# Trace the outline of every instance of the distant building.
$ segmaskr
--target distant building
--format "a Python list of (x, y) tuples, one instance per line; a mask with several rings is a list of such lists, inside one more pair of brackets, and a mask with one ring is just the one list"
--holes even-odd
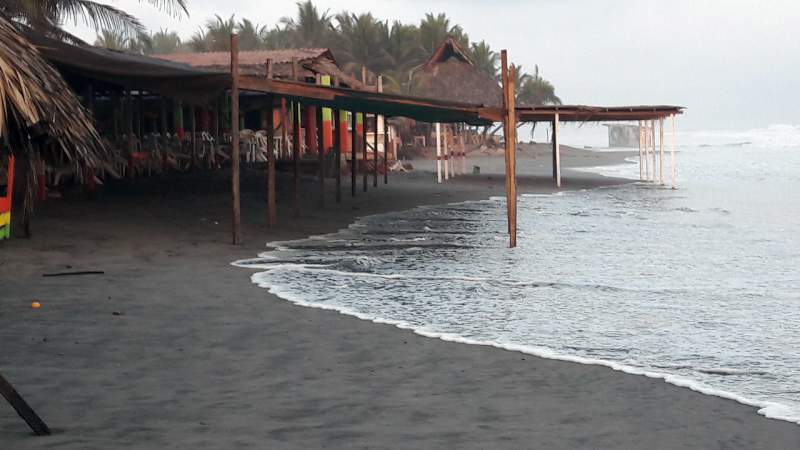
[(608, 130), (608, 144), (609, 148), (635, 148), (639, 146), (639, 127), (635, 125), (617, 124), (604, 124)]

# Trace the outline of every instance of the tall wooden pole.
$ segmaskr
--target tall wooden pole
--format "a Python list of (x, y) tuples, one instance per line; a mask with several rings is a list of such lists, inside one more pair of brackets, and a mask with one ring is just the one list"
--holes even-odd
[(502, 50), (501, 55), (503, 89), (504, 95), (505, 123), (505, 139), (506, 173), (507, 205), (509, 232), (509, 246), (512, 248), (516, 247), (516, 231), (517, 227), (516, 218), (517, 209), (516, 200), (516, 175), (515, 171), (516, 131), (515, 92), (514, 81), (516, 77), (516, 68), (509, 70), (506, 50)]
[(656, 183), (657, 178), (656, 171), (657, 164), (656, 143), (656, 121), (651, 119), (651, 129), (652, 163), (653, 172), (652, 173), (652, 182)]
[(233, 217), (233, 244), (238, 246), (241, 242), (241, 221), (240, 198), (240, 155), (239, 126), (239, 69), (238, 38), (236, 34), (231, 34), (231, 74), (232, 78), (231, 97), (231, 154)]
[(562, 184), (561, 181), (561, 168), (560, 145), (560, 116), (558, 112), (555, 113), (553, 136), (555, 152), (556, 170), (556, 187), (560, 188)]
[(639, 167), (640, 181), (644, 181), (644, 177), (643, 144), (643, 134), (642, 123), (641, 119), (638, 123), (639, 141), (638, 140), (639, 162)]
[(373, 144), (373, 160), (374, 164), (373, 179), (373, 187), (377, 189), (378, 183), (379, 162), (378, 159), (378, 126), (379, 116), (374, 114), (375, 124)]
[(293, 138), (292, 137), (293, 145), (293, 214), (296, 218), (300, 216), (300, 199), (299, 188), (300, 166), (301, 132), (301, 106), (299, 102), (293, 102), (292, 106)]
[(320, 208), (324, 208), (325, 204), (325, 160), (324, 153), (325, 155), (323, 133), (323, 108), (319, 106), (315, 107), (316, 123), (316, 127), (317, 147), (319, 167), (319, 187), (320, 191), (319, 204)]
[(443, 128), (443, 156), (444, 162), (443, 160), (444, 170), (444, 179), (447, 181), (450, 177), (450, 159), (448, 141), (448, 130), (449, 126), (445, 125)]
[(135, 148), (133, 132), (133, 104), (132, 91), (129, 87), (126, 91), (126, 112), (125, 116), (126, 124), (126, 130), (128, 145), (129, 157), (128, 178), (134, 178), (133, 161), (133, 155)]
[(659, 181), (661, 185), (665, 184), (664, 166), (665, 162), (664, 143), (664, 117), (659, 118)]
[(274, 112), (273, 103), (274, 99), (271, 95), (268, 100), (269, 104), (268, 113), (266, 118), (267, 138), (267, 173), (268, 183), (267, 181), (268, 225), (271, 227), (275, 226), (277, 221), (276, 202), (275, 162), (274, 135)]
[(340, 128), (342, 123), (340, 119), (340, 115), (341, 113), (339, 109), (334, 109), (333, 114), (336, 124), (335, 123), (336, 129), (333, 135), (333, 141), (335, 156), (335, 173), (336, 195), (336, 202), (340, 204), (342, 199), (341, 190), (341, 170), (342, 172), (341, 161), (342, 137)]
[[(196, 170), (199, 165), (198, 160), (198, 154), (197, 131), (197, 110), (195, 105), (190, 105), (190, 112), (192, 123), (191, 133), (192, 155), (192, 170)], [(238, 86), (238, 80), (237, 83)]]
[(672, 185), (672, 189), (677, 189), (676, 178), (676, 169), (675, 146), (675, 122), (676, 118), (674, 114), (671, 117), (671, 127), (670, 150), (671, 155), (670, 158), (670, 164)]
[(645, 120), (644, 123), (644, 176), (645, 174), (644, 180), (649, 182), (650, 178), (650, 169), (649, 164), (650, 158), (649, 154), (650, 150), (650, 138), (649, 121)]
[(166, 98), (162, 96), (160, 104), (160, 135), (162, 166), (162, 171), (166, 172), (168, 168), (168, 151), (167, 124), (168, 120), (167, 115), (168, 107)]
[(356, 120), (357, 114), (354, 110), (351, 114), (351, 126), (352, 124), (351, 133), (351, 181), (351, 196), (355, 197), (356, 193), (357, 165), (357, 150), (358, 146), (357, 119)]
[(388, 184), (388, 168), (389, 146), (389, 131), (388, 122), (386, 116), (383, 116), (384, 138), (384, 158), (383, 162), (384, 174), (384, 184)]
[(364, 112), (361, 117), (362, 117), (362, 130), (361, 137), (362, 155), (362, 159), (364, 166), (364, 171), (362, 176), (363, 182), (363, 191), (367, 193), (368, 187), (368, 170), (367, 166), (368, 160), (368, 144), (367, 140), (368, 120), (367, 121), (368, 115)]
[(441, 139), (441, 124), (437, 122), (435, 125), (436, 139), (436, 160), (437, 178), (437, 182), (440, 183), (442, 182), (442, 162)]
[(555, 118), (551, 124), (552, 163), (552, 176), (554, 181), (556, 181), (558, 177), (558, 172), (557, 165), (558, 163), (556, 154), (557, 152), (556, 124)]

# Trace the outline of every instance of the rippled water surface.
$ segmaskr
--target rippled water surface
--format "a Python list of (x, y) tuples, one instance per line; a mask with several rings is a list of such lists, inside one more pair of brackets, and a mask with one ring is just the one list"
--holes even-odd
[[(525, 350), (535, 354), (610, 365), (618, 369), (664, 377), (677, 384), (759, 405), (763, 414), (800, 423), (800, 155), (799, 148), (753, 148), (746, 146), (685, 148), (679, 154), (680, 189), (672, 190), (638, 183), (594, 190), (522, 197), (519, 204), (519, 248), (508, 250), (503, 199), (430, 207), (363, 218), (349, 228), (328, 236), (281, 243), (279, 249), (247, 263), (266, 269), (253, 280), (289, 300), (410, 327), (422, 333)], [(611, 174), (638, 178), (638, 167), (632, 165), (603, 169)]]

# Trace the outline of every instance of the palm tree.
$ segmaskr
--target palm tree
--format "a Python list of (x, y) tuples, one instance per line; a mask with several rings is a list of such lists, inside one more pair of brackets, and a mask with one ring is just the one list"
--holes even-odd
[(470, 55), (476, 67), (494, 79), (498, 79), (498, 73), (499, 57), (497, 53), (493, 51), (487, 43), (483, 40), (478, 43), (471, 43)]
[(153, 33), (149, 36), (150, 46), (148, 50), (150, 53), (159, 54), (164, 54), (175, 53), (179, 51), (181, 47), (181, 40), (179, 36), (176, 32), (172, 31), (171, 32), (166, 29), (161, 29), (160, 31)]
[(375, 73), (382, 72), (391, 67), (391, 58), (386, 51), (386, 44), (389, 38), (387, 23), (381, 22), (374, 18), (371, 13), (365, 13), (358, 15), (345, 12), (336, 15), (337, 29), (335, 47), (344, 68), (352, 73), (358, 73), (362, 64)]
[(459, 25), (450, 26), (450, 21), (443, 12), (437, 15), (427, 13), (421, 22), (419, 27), (420, 37), (420, 43), (427, 55), (431, 55), (447, 37), (452, 37), (462, 48), (469, 49), (469, 40), (467, 35)]
[(238, 35), (239, 47), (242, 50), (255, 50), (263, 47), (263, 42), (261, 38), (262, 33), (265, 28), (264, 26), (260, 26), (247, 19), (241, 19), (243, 20), (236, 25), (236, 31)]
[(285, 26), (282, 29), (278, 24), (272, 29), (266, 29), (266, 27), (262, 28), (260, 38), (265, 49), (272, 49), (270, 50), (288, 48), (292, 46), (293, 38), (292, 30)]
[(209, 41), (206, 32), (203, 28), (199, 28), (198, 31), (193, 34), (188, 43), (188, 47), (194, 52), (205, 52), (209, 51)]
[(556, 95), (554, 86), (540, 75), (538, 66), (536, 65), (534, 75), (525, 75), (517, 89), (516, 100), (520, 105), (534, 106), (552, 104), (561, 104), (561, 99)]
[(325, 47), (329, 39), (332, 32), (331, 21), (331, 17), (327, 11), (320, 13), (310, 0), (297, 3), (297, 19), (286, 17), (282, 18), (281, 22), (291, 34), (291, 41), (294, 46), (299, 47)]
[(97, 36), (94, 43), (95, 46), (121, 51), (127, 49), (129, 38), (124, 35), (121, 31), (103, 29)]
[(203, 33), (195, 36), (205, 39), (207, 51), (230, 51), (230, 36), (238, 29), (233, 14), (227, 19), (223, 19), (220, 15), (215, 15), (215, 19), (208, 20), (205, 25), (205, 29)]
[(140, 54), (149, 53), (152, 46), (152, 42), (150, 36), (144, 33), (131, 37), (126, 35), (120, 30), (109, 30), (103, 29), (97, 36), (93, 45), (114, 50)]
[[(0, 6), (0, 14), (17, 24), (29, 27), (52, 36), (72, 42), (81, 42), (81, 40), (61, 28), (63, 24), (68, 22), (85, 24), (93, 27), (98, 31), (103, 29), (116, 30), (129, 37), (133, 37), (145, 32), (145, 28), (137, 18), (120, 9), (110, 5), (91, 0), (4, 0)], [(139, 0), (148, 3), (167, 13), (177, 17), (188, 13), (185, 0)]]

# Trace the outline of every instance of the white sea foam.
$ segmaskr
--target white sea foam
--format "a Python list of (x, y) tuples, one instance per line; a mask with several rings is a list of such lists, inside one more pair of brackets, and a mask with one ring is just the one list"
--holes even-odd
[[(509, 343), (477, 340), (450, 333), (438, 332), (414, 326), (404, 321), (385, 318), (359, 312), (355, 310), (337, 305), (314, 302), (295, 294), (289, 290), (285, 290), (265, 280), (264, 272), (251, 275), (252, 282), (273, 294), (299, 306), (332, 311), (378, 324), (392, 325), (400, 329), (412, 331), (416, 334), (445, 341), (473, 345), (488, 346), (510, 351), (518, 352), (538, 357), (587, 365), (603, 366), (613, 370), (635, 375), (641, 375), (650, 378), (663, 380), (667, 383), (704, 394), (728, 399), (757, 408), (758, 414), (771, 418), (800, 424), (800, 415), (789, 407), (780, 403), (754, 400), (745, 396), (709, 387), (697, 381), (667, 373), (643, 369), (606, 360), (581, 357), (558, 352), (545, 347), (535, 347)], [(232, 264), (242, 267), (242, 263), (249, 260), (240, 260)], [(351, 273), (344, 273), (348, 276), (355, 275)], [(306, 269), (294, 266), (294, 269)], [(243, 267), (253, 267), (248, 264)]]

